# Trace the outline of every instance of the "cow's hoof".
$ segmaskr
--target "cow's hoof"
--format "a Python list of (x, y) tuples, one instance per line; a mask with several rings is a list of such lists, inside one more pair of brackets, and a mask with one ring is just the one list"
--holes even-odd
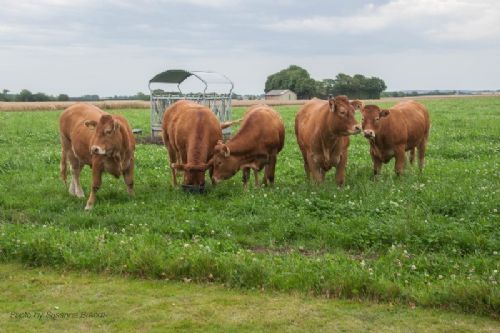
[(93, 206), (94, 205), (91, 205), (87, 204), (85, 208), (85, 211), (89, 211), (92, 210)]

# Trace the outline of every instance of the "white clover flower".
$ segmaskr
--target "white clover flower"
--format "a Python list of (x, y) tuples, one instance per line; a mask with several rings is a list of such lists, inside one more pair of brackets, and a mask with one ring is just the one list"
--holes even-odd
[(413, 264), (412, 263), (411, 268), (412, 270), (416, 270), (416, 266)]

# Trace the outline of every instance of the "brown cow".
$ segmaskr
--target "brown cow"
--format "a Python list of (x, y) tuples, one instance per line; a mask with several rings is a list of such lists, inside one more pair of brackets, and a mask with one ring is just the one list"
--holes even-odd
[(258, 172), (265, 167), (264, 184), (274, 184), (274, 178), (277, 155), (282, 149), (284, 145), (285, 130), (283, 122), (278, 112), (266, 105), (258, 105), (250, 108), (244, 115), (240, 129), (237, 134), (225, 144), (220, 140), (214, 148), (215, 153), (212, 162), (214, 169), (213, 178), (216, 183), (229, 178), (233, 176), (238, 170), (242, 170), (244, 187), (246, 188), (250, 172), (250, 168), (254, 170), (255, 181), (255, 185), (258, 186)]
[(406, 159), (405, 152), (410, 150), (410, 162), (413, 164), (415, 156), (415, 148), (418, 148), (419, 167), (421, 171), (424, 165), (424, 157), (429, 134), (430, 122), (428, 111), (422, 104), (412, 101), (405, 101), (397, 104), (390, 109), (386, 110), (381, 110), (377, 105), (368, 105), (362, 109), (362, 113), (363, 117), (362, 124), (364, 136), (369, 140), (370, 146), (370, 152), (373, 162), (374, 175), (380, 174), (382, 162), (387, 164), (393, 156), (396, 160), (395, 165), (395, 171), (399, 176), (403, 171)]
[(205, 173), (208, 168), (211, 178), (213, 169), (207, 162), (212, 158), (214, 147), (218, 141), (222, 139), (222, 134), (221, 125), (213, 112), (207, 107), (191, 101), (182, 100), (176, 102), (166, 109), (163, 118), (162, 126), (164, 143), (167, 149), (170, 161), (170, 165), (172, 172), (172, 185), (177, 186), (176, 174), (176, 170), (184, 170), (183, 188), (202, 192), (205, 184)]
[(336, 183), (341, 187), (345, 181), (345, 172), (349, 142), (349, 135), (360, 133), (361, 127), (354, 118), (355, 108), (360, 108), (364, 104), (358, 100), (349, 102), (346, 96), (338, 96), (334, 98), (331, 95), (328, 101), (317, 99), (315, 98), (305, 104), (297, 114), (295, 121), (295, 130), (297, 141), (303, 156), (305, 173), (308, 178), (312, 177), (315, 182), (323, 182), (325, 177), (325, 173), (333, 167), (336, 166)]
[(117, 177), (123, 175), (129, 194), (133, 194), (133, 180), (135, 139), (127, 121), (124, 117), (117, 115), (111, 115), (90, 104), (79, 103), (67, 108), (60, 116), (60, 136), (62, 147), (62, 157), (60, 165), (62, 179), (66, 183), (67, 163), (68, 159), (72, 169), (72, 179), (69, 189), (69, 193), (80, 198), (85, 197), (79, 179), (81, 171), (86, 164), (92, 167), (92, 188), (85, 210), (92, 209), (96, 199), (96, 193), (101, 186), (103, 170)]

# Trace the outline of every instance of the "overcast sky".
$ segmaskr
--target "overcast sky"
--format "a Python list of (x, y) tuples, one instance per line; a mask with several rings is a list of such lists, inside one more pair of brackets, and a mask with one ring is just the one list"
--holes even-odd
[(340, 72), (352, 75), (357, 73), (383, 78), (390, 90), (427, 89), (500, 89), (500, 0), (400, 0), (376, 1), (232, 0), (149, 0), (145, 1), (91, 0), (0, 0), (0, 88), (18, 92), (22, 89), (53, 94), (66, 93), (72, 96), (87, 94), (107, 96), (148, 92), (147, 83), (152, 76), (167, 69), (213, 70), (223, 73), (234, 81), (236, 93), (262, 93), (267, 76), (293, 64), (305, 67), (316, 80), (331, 78)]

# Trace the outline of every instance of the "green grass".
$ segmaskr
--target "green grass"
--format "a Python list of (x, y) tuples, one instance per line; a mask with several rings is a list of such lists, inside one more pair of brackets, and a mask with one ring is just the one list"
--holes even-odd
[(42, 268), (28, 269), (19, 265), (1, 264), (0, 269), (0, 292), (4, 297), (0, 298), (0, 331), (13, 333), (20, 332), (234, 332), (443, 332), (498, 332), (498, 322), (490, 319), (439, 311), (433, 311), (412, 307), (398, 307), (388, 304), (367, 304), (351, 301), (333, 301), (298, 294), (288, 295), (257, 291), (238, 292), (226, 290), (218, 286), (208, 285), (201, 286), (185, 283), (112, 277), (108, 275), (79, 274)]
[[(334, 172), (329, 172), (326, 183), (319, 186), (306, 183), (300, 155), (293, 131), (293, 119), (299, 107), (277, 107), (286, 124), (286, 146), (278, 158), (275, 188), (252, 188), (245, 193), (239, 175), (202, 195), (190, 195), (171, 187), (165, 147), (153, 145), (138, 145), (136, 150), (135, 197), (129, 199), (122, 181), (106, 175), (93, 212), (84, 212), (85, 201), (70, 197), (59, 178), (60, 147), (57, 128), (59, 112), (25, 113), (0, 113), (0, 261), (147, 277), (220, 283), (232, 288), (278, 290), (339, 298), (360, 299), (443, 308), (498, 317), (500, 310), (500, 292), (497, 284), (500, 254), (500, 98), (459, 98), (422, 101), (430, 109), (432, 124), (426, 168), (421, 175), (416, 167), (409, 167), (401, 179), (394, 176), (393, 161), (384, 166), (381, 177), (374, 182), (367, 141), (360, 136), (352, 137), (345, 188), (339, 189), (334, 185)], [(126, 116), (134, 128), (148, 129), (149, 115), (147, 110), (121, 110), (116, 112)], [(87, 167), (81, 175), (86, 196), (89, 191), (90, 171)], [(245, 109), (237, 108), (233, 111), (238, 118)]]

